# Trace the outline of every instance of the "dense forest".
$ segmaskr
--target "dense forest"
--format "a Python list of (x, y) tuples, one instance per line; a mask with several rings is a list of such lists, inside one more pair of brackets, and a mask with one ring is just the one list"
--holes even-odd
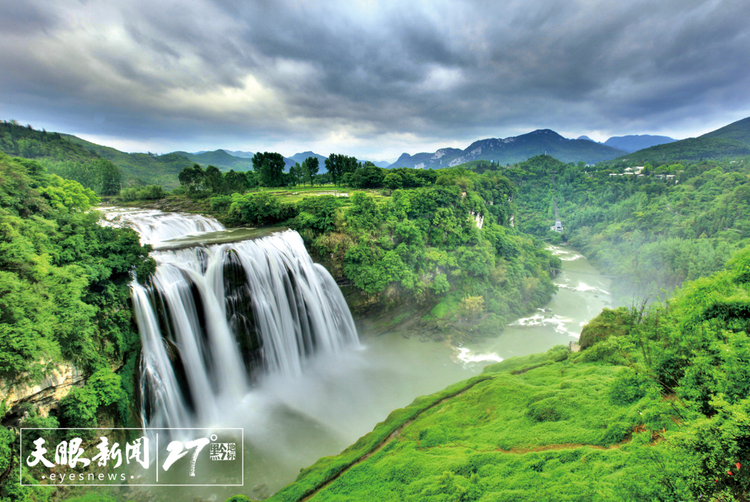
[(41, 130), (36, 130), (30, 125), (22, 126), (14, 121), (1, 121), (0, 126), (0, 151), (12, 157), (16, 156), (35, 160), (46, 168), (48, 172), (76, 181), (100, 195), (117, 195), (122, 188), (141, 187), (152, 184), (157, 184), (169, 189), (179, 186), (177, 175), (183, 168), (193, 163), (186, 158), (176, 154), (157, 155), (149, 153), (124, 153), (112, 148), (91, 143), (74, 136)]
[[(590, 167), (580, 164), (564, 164), (549, 156), (539, 156), (501, 171), (519, 188), (514, 199), (519, 230), (556, 242), (565, 239), (594, 263), (602, 272), (614, 276), (614, 292), (624, 304), (635, 304), (638, 298), (670, 296), (675, 287), (684, 281), (706, 276), (721, 269), (734, 252), (745, 247), (750, 237), (750, 214), (747, 209), (750, 190), (750, 157), (707, 161), (645, 165), (639, 175), (625, 164)], [(555, 203), (564, 227), (563, 235), (550, 231), (550, 226), (555, 220)], [(475, 170), (489, 169), (490, 166), (472, 166)]]
[[(96, 427), (100, 416), (109, 423), (136, 424), (131, 417), (137, 402), (134, 375), (141, 342), (129, 306), (131, 272), (145, 277), (153, 271), (154, 263), (148, 256), (149, 248), (140, 246), (138, 234), (131, 230), (99, 226), (99, 212), (89, 211), (100, 201), (95, 193), (77, 183), (46, 172), (42, 164), (35, 161), (9, 157), (0, 153), (0, 384), (5, 395), (10, 385), (35, 384), (49, 371), (61, 365), (73, 363), (88, 381), (85, 386), (75, 388), (60, 402), (57, 416), (41, 417), (31, 403), (1, 403), (0, 414), (4, 425), (13, 424), (13, 428), (0, 427), (0, 477), (18, 479), (17, 427)], [(9, 482), (0, 484), (0, 501), (46, 499), (45, 495)]]
[[(337, 278), (346, 280), (351, 307), (365, 311), (369, 306), (409, 308), (425, 311), (421, 326), (427, 332), (434, 331), (436, 336), (449, 336), (455, 343), (468, 336), (487, 336), (499, 333), (509, 320), (546, 303), (554, 292), (551, 278), (560, 261), (549, 253), (542, 242), (519, 232), (510, 225), (511, 208), (509, 200), (515, 189), (508, 179), (498, 173), (479, 175), (463, 169), (432, 171), (401, 169), (386, 176), (403, 176), (410, 188), (387, 190), (387, 195), (356, 192), (350, 197), (327, 195), (304, 197), (290, 204), (266, 191), (213, 196), (210, 203), (215, 215), (229, 225), (287, 225), (299, 231), (311, 251)], [(383, 170), (374, 166), (362, 166), (361, 171)]]

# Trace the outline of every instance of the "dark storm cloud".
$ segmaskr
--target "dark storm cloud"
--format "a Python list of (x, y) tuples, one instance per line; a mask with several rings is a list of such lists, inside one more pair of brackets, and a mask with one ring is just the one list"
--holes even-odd
[(743, 0), (690, 1), (528, 0), (523, 1), (351, 2), (200, 0), (189, 2), (130, 2), (125, 6), (102, 0), (82, 4), (73, 0), (50, 4), (26, 2), (0, 7), (0, 28), (10, 23), (15, 27), (0, 33), (0, 65), (7, 70), (0, 78), (0, 112), (55, 116), (63, 123), (85, 128), (91, 116), (107, 117), (97, 122), (100, 133), (162, 138), (230, 135), (268, 141), (294, 137), (307, 141), (358, 141), (360, 149), (375, 145), (394, 134), (410, 135), (413, 141), (467, 143), (480, 136), (502, 136), (542, 127), (579, 132), (601, 130), (613, 133), (668, 132), (701, 114), (703, 123), (735, 121), (738, 110), (750, 113), (749, 34), (750, 3)]

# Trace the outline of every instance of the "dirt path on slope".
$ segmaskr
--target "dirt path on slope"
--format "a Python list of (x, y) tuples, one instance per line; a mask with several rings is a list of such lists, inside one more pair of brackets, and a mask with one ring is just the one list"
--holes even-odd
[(424, 413), (447, 401), (463, 394), (478, 384), (496, 378), (488, 376), (488, 377), (480, 379), (454, 393), (449, 395), (427, 407), (421, 410), (413, 417), (398, 427), (375, 447), (344, 468), (326, 481), (301, 497), (297, 502), (307, 502), (318, 493), (327, 487), (355, 466), (363, 462), (380, 451), (398, 437), (404, 428), (410, 425)]

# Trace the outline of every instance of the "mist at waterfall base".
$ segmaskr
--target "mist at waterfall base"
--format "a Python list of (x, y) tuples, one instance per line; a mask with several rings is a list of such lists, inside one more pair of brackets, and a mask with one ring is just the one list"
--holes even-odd
[[(379, 336), (349, 332), (349, 313), (332, 278), (321, 266), (312, 263), (297, 233), (288, 231), (248, 241), (221, 243), (221, 239), (236, 241), (239, 231), (226, 231), (212, 218), (154, 211), (111, 211), (105, 215), (110, 224), (126, 224), (139, 230), (142, 241), (163, 250), (151, 253), (159, 265), (150, 289), (135, 282), (133, 292), (143, 343), (145, 398), (151, 403), (145, 415), (150, 426), (231, 427), (244, 429), (245, 487), (151, 487), (148, 492), (168, 498), (181, 495), (217, 501), (241, 492), (258, 499), (271, 494), (295, 479), (299, 472), (322, 456), (336, 454), (368, 432), (394, 409), (407, 405), (417, 396), (433, 392), (480, 372), (485, 365), (509, 357), (542, 351), (577, 338), (576, 328), (596, 314), (607, 301), (605, 280), (592, 276), (583, 277), (603, 287), (595, 293), (579, 284), (579, 276), (568, 276), (565, 265), (584, 266), (584, 274), (596, 274), (578, 253), (571, 253), (556, 281), (563, 286), (553, 302), (570, 294), (572, 299), (562, 301), (560, 307), (568, 310), (559, 313), (554, 305), (529, 327), (521, 321), (490, 342), (458, 348), (406, 338), (395, 332)], [(232, 314), (236, 302), (255, 302), (255, 307), (272, 310), (263, 330), (275, 325), (278, 336), (292, 335), (294, 347), (280, 343), (272, 350), (272, 343), (262, 339), (262, 357), (247, 359), (237, 347), (246, 326)], [(278, 302), (293, 289), (310, 289), (308, 282), (318, 283), (318, 293), (334, 303), (328, 321), (306, 331), (320, 341), (305, 350), (305, 331), (293, 326), (295, 304), (299, 315), (300, 301)], [(306, 279), (286, 281), (283, 274), (254, 291), (258, 294), (233, 298), (222, 285), (224, 260), (240, 261), (243, 255), (246, 260), (241, 269), (255, 273), (278, 266)], [(169, 323), (154, 305), (165, 304), (187, 324), (181, 335), (172, 320), (169, 334), (160, 332)], [(171, 352), (178, 346), (184, 370), (172, 369)], [(201, 346), (215, 342), (217, 332), (223, 340), (216, 348)], [(227, 305), (224, 311), (208, 308), (206, 304)], [(312, 295), (301, 302), (302, 306), (315, 304)], [(252, 379), (245, 378), (247, 365), (253, 367)], [(167, 250), (175, 242), (181, 249)], [(562, 322), (544, 321), (562, 317)], [(593, 300), (591, 310), (584, 306)], [(253, 330), (261, 323), (256, 318)]]

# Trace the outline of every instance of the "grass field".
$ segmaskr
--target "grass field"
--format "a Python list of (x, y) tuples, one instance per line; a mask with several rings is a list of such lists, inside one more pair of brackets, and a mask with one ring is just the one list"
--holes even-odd
[(324, 458), (302, 472), (296, 481), (269, 499), (273, 501), (404, 501), (605, 500), (629, 500), (655, 497), (663, 487), (650, 481), (648, 471), (665, 469), (660, 436), (676, 426), (669, 403), (664, 401), (656, 387), (639, 381), (628, 368), (597, 362), (586, 362), (581, 355), (567, 353), (567, 348), (557, 347), (545, 354), (516, 358), (488, 367), (482, 375), (452, 386), (436, 394), (419, 398), (407, 408), (394, 411), (387, 420), (338, 456)]

